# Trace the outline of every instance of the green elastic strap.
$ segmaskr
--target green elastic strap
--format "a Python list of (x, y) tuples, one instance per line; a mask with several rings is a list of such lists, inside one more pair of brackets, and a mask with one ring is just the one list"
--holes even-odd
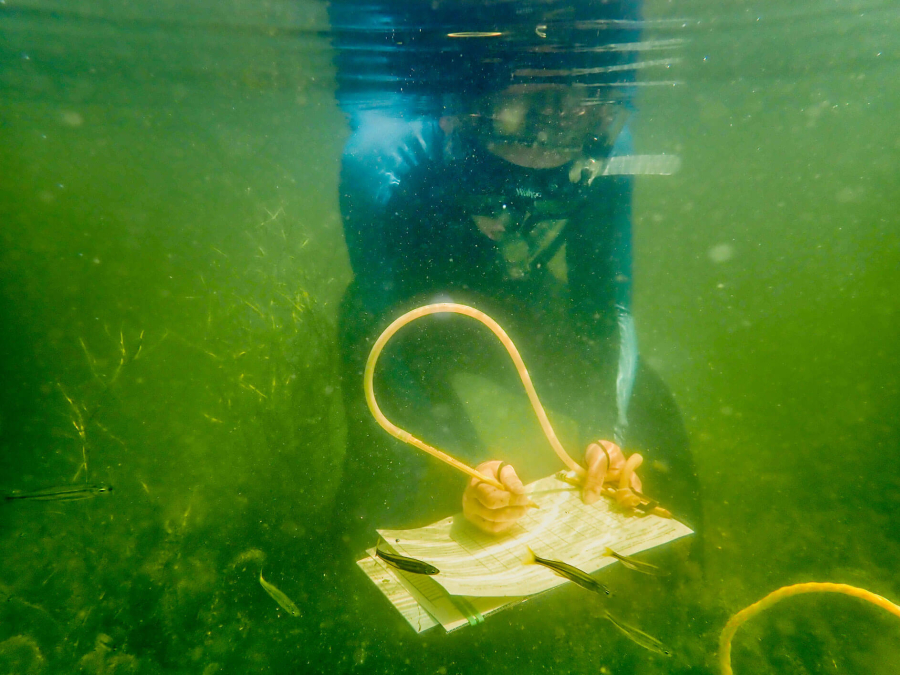
[(450, 595), (450, 600), (454, 605), (466, 618), (470, 626), (474, 626), (484, 622), (484, 616), (474, 608), (474, 607), (464, 596), (454, 596)]

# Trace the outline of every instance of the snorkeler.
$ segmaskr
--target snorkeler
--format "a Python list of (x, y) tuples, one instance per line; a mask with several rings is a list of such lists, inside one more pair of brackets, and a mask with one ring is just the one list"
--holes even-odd
[[(680, 414), (663, 382), (638, 359), (631, 305), (631, 176), (599, 176), (591, 168), (632, 151), (627, 121), (632, 110), (635, 51), (602, 47), (638, 42), (638, 2), (512, 2), (362, 3), (347, 0), (330, 4), (337, 45), (339, 99), (354, 129), (342, 157), (340, 204), (354, 280), (343, 298), (339, 318), (343, 391), (348, 420), (348, 451), (335, 510), (354, 549), (368, 542), (377, 527), (414, 526), (457, 511), (462, 487), (455, 477), (384, 435), (371, 419), (362, 394), (362, 372), (372, 342), (392, 318), (415, 306), (439, 300), (472, 304), (493, 316), (515, 339), (548, 406), (575, 419), (589, 474), (585, 500), (595, 499), (602, 454), (611, 470), (613, 457), (596, 442), (604, 438), (647, 457), (643, 478), (648, 493), (696, 528), (700, 518), (697, 480)], [(468, 519), (486, 531), (502, 532), (524, 513), (519, 479), (513, 466), (498, 467), (476, 432), (458, 392), (459, 376), (474, 373), (515, 391), (516, 378), (489, 335), (464, 320), (436, 316), (397, 336), (376, 377), (383, 409), (393, 421), (474, 464), (509, 488), (505, 491), (472, 482), (464, 491), (463, 507)], [(367, 49), (380, 58), (366, 60)]]

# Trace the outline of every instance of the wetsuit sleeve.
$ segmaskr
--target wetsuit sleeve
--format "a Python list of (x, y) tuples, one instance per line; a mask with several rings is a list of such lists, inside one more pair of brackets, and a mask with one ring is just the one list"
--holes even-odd
[[(616, 384), (617, 418), (614, 439), (617, 444), (624, 447), (628, 424), (628, 411), (637, 372), (638, 356), (638, 346), (635, 325), (631, 310), (633, 269), (632, 246), (632, 209), (633, 177), (624, 177), (622, 186), (618, 193), (620, 199), (628, 200), (619, 206), (614, 217), (614, 238), (612, 260), (614, 283), (615, 310), (618, 344), (618, 359)], [(620, 135), (612, 151), (612, 155), (632, 154), (633, 144), (629, 129), (625, 128)]]
[(606, 341), (615, 336), (617, 308), (629, 311), (631, 303), (631, 209), (632, 179), (628, 176), (599, 178), (594, 184), (596, 188), (589, 204), (578, 217), (578, 221), (567, 239), (567, 251), (566, 256), (572, 305), (575, 316), (582, 328), (592, 340)]
[[(617, 418), (615, 437), (616, 443), (624, 443), (628, 422), (628, 407), (636, 375), (638, 354), (635, 326), (631, 312), (632, 272), (632, 205), (633, 177), (605, 177), (596, 182), (597, 189), (567, 245), (570, 290), (576, 317), (592, 340), (602, 343), (613, 341), (617, 344), (617, 367), (616, 386)], [(626, 154), (632, 149), (627, 129), (617, 142), (612, 154)]]
[(397, 223), (403, 220), (396, 208), (404, 208), (395, 198), (410, 173), (434, 157), (437, 129), (437, 124), (427, 121), (406, 121), (374, 113), (360, 117), (359, 126), (346, 145), (342, 161), (340, 185), (340, 204), (350, 262), (365, 310), (379, 316), (397, 300), (398, 280), (398, 253), (395, 245)]

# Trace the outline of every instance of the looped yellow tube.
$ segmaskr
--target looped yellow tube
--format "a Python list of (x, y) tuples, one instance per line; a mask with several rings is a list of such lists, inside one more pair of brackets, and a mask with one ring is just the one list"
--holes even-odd
[(376, 421), (391, 435), (426, 452), (467, 474), (502, 490), (506, 489), (502, 484), (440, 450), (429, 445), (389, 421), (381, 411), (376, 401), (373, 382), (376, 363), (385, 345), (400, 328), (421, 317), (438, 313), (455, 313), (471, 317), (486, 325), (498, 338), (507, 350), (511, 357), (542, 428), (555, 452), (567, 467), (580, 476), (585, 473), (584, 469), (568, 455), (557, 437), (539, 400), (526, 367), (515, 345), (502, 328), (488, 315), (469, 306), (453, 303), (435, 303), (416, 308), (399, 317), (386, 328), (374, 344), (368, 358), (364, 374), (364, 387), (367, 404)]
[(769, 594), (759, 601), (745, 608), (733, 616), (726, 625), (721, 634), (719, 642), (719, 659), (722, 675), (733, 675), (731, 664), (731, 642), (738, 628), (746, 621), (784, 598), (806, 593), (827, 592), (844, 594), (864, 600), (884, 609), (894, 615), (900, 618), (900, 607), (885, 598), (864, 589), (844, 584), (817, 582), (809, 582), (783, 587)]

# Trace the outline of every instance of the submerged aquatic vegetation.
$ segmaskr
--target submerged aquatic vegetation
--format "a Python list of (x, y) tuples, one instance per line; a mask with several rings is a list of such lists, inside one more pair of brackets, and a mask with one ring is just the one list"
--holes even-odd
[(35, 640), (27, 635), (16, 635), (0, 642), (0, 672), (21, 675), (39, 675), (44, 672), (46, 660)]
[[(82, 474), (86, 482), (88, 479), (89, 442), (88, 433), (91, 426), (95, 426), (106, 435), (124, 447), (124, 442), (97, 419), (112, 393), (112, 389), (124, 371), (142, 355), (145, 331), (141, 330), (135, 341), (137, 347), (127, 348), (124, 330), (120, 328), (118, 339), (113, 338), (107, 326), (104, 330), (107, 336), (115, 341), (118, 361), (111, 372), (103, 373), (101, 365), (103, 361), (92, 355), (83, 337), (78, 338), (91, 374), (91, 379), (80, 388), (85, 398), (78, 401), (74, 395), (70, 395), (61, 382), (57, 381), (57, 387), (71, 410), (71, 423), (75, 430), (80, 447), (81, 461), (72, 480), (77, 480)], [(163, 334), (154, 348), (166, 339), (167, 334)]]
[[(172, 298), (170, 302), (204, 306), (185, 320), (138, 330), (107, 331), (103, 328), (74, 341), (79, 366), (61, 376), (53, 402), (64, 421), (59, 464), (86, 483), (8, 495), (15, 499), (53, 501), (84, 499), (83, 508), (9, 509), (19, 520), (0, 533), (0, 560), (18, 576), (0, 579), (0, 626), (15, 626), (25, 637), (2, 645), (18, 654), (43, 654), (38, 672), (243, 672), (266, 659), (270, 644), (286, 626), (272, 614), (269, 596), (292, 616), (299, 616), (307, 590), (291, 598), (257, 572), (266, 559), (262, 546), (284, 565), (325, 526), (344, 448), (332, 324), (310, 291), (281, 234), (284, 213), (275, 224), (249, 232), (268, 254), (258, 260), (205, 260), (198, 271), (195, 298)], [(107, 493), (100, 475), (116, 484), (117, 500), (89, 499)], [(111, 336), (113, 349), (97, 349)], [(75, 462), (68, 450), (77, 447)]]
[(113, 640), (109, 635), (102, 633), (96, 636), (93, 650), (82, 657), (78, 663), (79, 671), (87, 675), (129, 675), (139, 673), (141, 669), (138, 659), (115, 646)]

